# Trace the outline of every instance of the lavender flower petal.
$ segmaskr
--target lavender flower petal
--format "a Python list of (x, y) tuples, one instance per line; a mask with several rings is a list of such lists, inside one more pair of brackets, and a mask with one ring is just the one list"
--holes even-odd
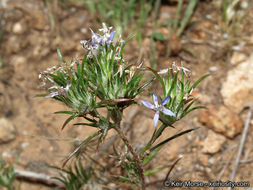
[(90, 29), (92, 33), (92, 44), (100, 44), (102, 39), (102, 36), (92, 31), (94, 30)]
[(155, 94), (153, 94), (153, 99), (155, 107), (158, 107), (158, 102), (157, 95)]
[(59, 95), (59, 92), (53, 92), (44, 97), (47, 98), (51, 98), (55, 96)]
[(154, 126), (156, 126), (159, 119), (159, 111), (157, 111), (154, 116)]
[(161, 110), (164, 114), (175, 117), (175, 114), (171, 111), (165, 108), (164, 108)]
[(162, 101), (161, 104), (163, 107), (166, 103), (167, 105), (167, 103), (170, 99), (170, 96), (165, 97)]
[(149, 102), (143, 100), (141, 101), (143, 105), (147, 107), (147, 108), (154, 109), (154, 105), (153, 105)]
[(112, 41), (113, 41), (115, 33), (115, 31), (112, 31), (110, 34), (110, 36), (108, 40), (111, 42)]
[(70, 87), (71, 87), (71, 83), (68, 83), (64, 89), (64, 90), (69, 91)]

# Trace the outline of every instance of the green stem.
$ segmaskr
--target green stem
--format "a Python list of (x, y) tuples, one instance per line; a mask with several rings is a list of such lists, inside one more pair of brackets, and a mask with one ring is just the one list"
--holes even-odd
[(155, 131), (154, 130), (153, 134), (151, 138), (146, 145), (142, 150), (140, 154), (141, 158), (142, 158), (144, 154), (151, 146), (161, 134), (166, 127), (167, 126), (163, 124), (159, 127), (158, 131), (156, 128)]
[(152, 145), (154, 143), (157, 138), (159, 138), (162, 133), (166, 127), (165, 123), (164, 125), (163, 123), (159, 129), (155, 131), (155, 133), (152, 137)]

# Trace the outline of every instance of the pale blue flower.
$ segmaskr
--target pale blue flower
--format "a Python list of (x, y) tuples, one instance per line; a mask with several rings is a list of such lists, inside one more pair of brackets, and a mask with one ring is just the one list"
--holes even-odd
[(115, 33), (115, 31), (112, 31), (110, 34), (109, 39), (108, 37), (105, 42), (108, 46), (110, 43), (116, 42), (118, 41), (113, 41)]
[(156, 94), (153, 94), (153, 97), (154, 105), (147, 101), (141, 100), (143, 101), (141, 101), (143, 105), (150, 109), (153, 109), (155, 111), (154, 120), (154, 126), (156, 126), (159, 119), (159, 112), (161, 112), (167, 115), (175, 117), (175, 114), (171, 111), (170, 110), (165, 108), (164, 105), (169, 101), (170, 97), (171, 96), (166, 97), (162, 100), (161, 104), (158, 104), (158, 100)]
[(92, 38), (91, 45), (95, 45), (100, 46), (101, 44), (104, 45), (104, 44), (109, 45), (114, 42), (118, 42), (117, 41), (113, 41), (115, 35), (115, 31), (113, 31), (107, 34), (105, 33), (102, 37), (100, 34), (96, 33), (91, 30), (92, 34)]

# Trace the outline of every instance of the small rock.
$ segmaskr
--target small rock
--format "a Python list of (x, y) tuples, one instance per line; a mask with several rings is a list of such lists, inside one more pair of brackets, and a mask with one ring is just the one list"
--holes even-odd
[(247, 1), (242, 1), (241, 4), (241, 8), (243, 9), (247, 9), (249, 5)]
[(23, 23), (18, 22), (14, 24), (12, 30), (14, 34), (23, 34), (25, 30), (25, 27), (21, 24)]
[(30, 14), (28, 19), (29, 25), (30, 27), (35, 29), (38, 30), (45, 30), (48, 23), (47, 22), (46, 17), (45, 19), (45, 14), (43, 12), (36, 10), (30, 10), (29, 14)]
[(16, 135), (16, 131), (14, 126), (10, 121), (5, 118), (0, 118), (0, 143), (7, 143), (15, 139)]
[(212, 165), (214, 164), (215, 160), (212, 156), (208, 161), (209, 164)]
[(60, 43), (64, 44), (62, 43), (69, 44), (66, 46), (62, 45), (63, 49), (62, 47), (62, 53), (67, 52), (69, 52), (75, 49), (76, 47), (76, 42), (71, 39), (73, 38), (68, 38), (64, 39), (64, 43), (63, 41)]
[(85, 28), (81, 28), (80, 31), (81, 33), (86, 34), (87, 34), (88, 30)]
[(209, 160), (208, 155), (204, 154), (200, 154), (199, 153), (198, 158), (202, 165), (207, 166), (208, 166), (209, 162), (208, 163)]
[(225, 81), (222, 85), (221, 92), (221, 94), (224, 100), (224, 104), (230, 108), (232, 110), (237, 113), (240, 113), (242, 109), (248, 106), (250, 102), (253, 102), (253, 54), (251, 57), (237, 66), (235, 68), (228, 72), (227, 77)]
[(12, 35), (14, 36), (10, 36), (7, 41), (6, 49), (5, 49), (7, 54), (8, 52), (9, 54), (13, 53), (17, 53), (23, 49), (27, 47), (28, 43), (29, 42), (25, 39), (23, 39), (19, 37)]
[(249, 43), (253, 43), (253, 34), (252, 34), (249, 39)]
[(166, 21), (167, 20), (172, 19), (172, 17), (176, 14), (176, 10), (170, 6), (161, 6), (160, 13), (159, 12), (159, 17), (162, 21)]
[(7, 153), (6, 151), (2, 152), (2, 156), (1, 154), (2, 158), (8, 158), (9, 159), (13, 156), (8, 152)]
[(16, 73), (20, 72), (20, 68), (23, 67), (27, 67), (26, 62), (27, 64), (27, 62), (26, 58), (20, 55), (16, 56), (14, 56), (11, 61), (13, 63), (14, 67), (14, 72)]
[(216, 72), (217, 71), (217, 67), (215, 66), (211, 66), (210, 68), (209, 66), (209, 71), (212, 72)]
[(4, 8), (4, 9), (8, 7), (7, 2), (9, 0), (2, 0), (1, 3), (2, 8)]
[(209, 109), (203, 110), (202, 109), (199, 113), (199, 121), (204, 124), (209, 128), (218, 133), (220, 133), (225, 136), (229, 138), (232, 138), (241, 133), (243, 125), (243, 123), (240, 117), (235, 113), (230, 110), (224, 106), (222, 106), (218, 107), (213, 105), (206, 107)]
[(28, 147), (29, 145), (29, 143), (27, 142), (23, 142), (21, 145), (22, 149), (24, 149)]
[(199, 101), (204, 104), (207, 105), (207, 104), (211, 104), (212, 100), (211, 96), (207, 94), (196, 91), (193, 91), (192, 94), (194, 97), (198, 99), (198, 101)]
[(246, 42), (242, 41), (244, 42), (241, 42), (237, 45), (232, 46), (232, 50), (242, 51), (244, 47), (246, 44)]
[(208, 134), (205, 140), (201, 143), (203, 147), (202, 150), (203, 153), (215, 154), (216, 153), (220, 150), (223, 144), (225, 143), (226, 139), (224, 136), (216, 133), (211, 130), (210, 131), (209, 129)]
[(233, 66), (234, 65), (238, 64), (246, 60), (246, 58), (247, 58), (245, 54), (238, 52), (234, 52), (231, 58), (230, 62)]

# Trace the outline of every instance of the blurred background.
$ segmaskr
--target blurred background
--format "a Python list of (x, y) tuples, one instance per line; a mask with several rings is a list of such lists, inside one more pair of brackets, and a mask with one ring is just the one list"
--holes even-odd
[[(179, 66), (183, 65), (191, 71), (190, 75), (194, 81), (208, 73), (212, 74), (195, 90), (194, 95), (197, 99), (197, 103), (205, 106), (209, 109), (196, 111), (177, 123), (175, 129), (169, 128), (162, 138), (170, 136), (188, 128), (201, 127), (195, 131), (172, 141), (161, 150), (160, 155), (151, 165), (169, 166), (154, 176), (146, 179), (148, 185), (147, 189), (157, 189), (162, 186), (163, 181), (169, 168), (179, 155), (184, 156), (174, 169), (170, 179), (198, 181), (226, 181), (230, 180), (242, 135), (243, 128), (247, 120), (252, 126), (252, 120), (247, 117), (253, 98), (253, 2), (249, 0), (0, 0), (0, 7), (0, 152), (2, 160), (1, 171), (16, 163), (15, 168), (24, 171), (29, 171), (50, 176), (58, 176), (57, 172), (50, 170), (46, 165), (60, 166), (63, 160), (72, 149), (95, 130), (86, 127), (69, 125), (61, 132), (61, 127), (66, 118), (65, 116), (52, 114), (57, 111), (64, 110), (64, 106), (49, 99), (34, 97), (44, 91), (40, 88), (41, 82), (37, 77), (40, 72), (59, 63), (57, 56), (57, 47), (61, 50), (63, 57), (69, 62), (73, 59), (82, 58), (86, 52), (80, 44), (80, 40), (90, 39), (90, 28), (94, 31), (101, 27), (103, 21), (109, 26), (113, 26), (118, 34), (122, 33), (122, 39), (133, 38), (127, 46), (124, 55), (130, 64), (136, 64), (143, 60), (145, 66), (158, 70), (169, 68), (174, 62)], [(132, 106), (126, 110), (124, 117), (124, 124), (130, 129), (126, 132), (131, 138), (131, 142), (137, 146), (148, 140), (153, 131), (153, 113), (139, 106)], [(253, 165), (253, 129), (249, 128), (234, 181), (248, 181), (253, 185), (252, 169)], [(31, 183), (24, 180), (14, 180), (15, 189), (54, 189), (41, 183)], [(115, 161), (108, 157), (104, 158), (102, 153), (100, 163), (114, 167), (115, 171), (120, 170)], [(132, 189), (128, 185), (124, 184), (117, 188), (117, 184), (110, 180), (103, 189)], [(148, 91), (138, 98), (149, 100)], [(151, 90), (159, 94), (161, 90), (154, 85)], [(89, 150), (92, 154), (95, 150)], [(113, 133), (108, 135), (113, 137)]]

